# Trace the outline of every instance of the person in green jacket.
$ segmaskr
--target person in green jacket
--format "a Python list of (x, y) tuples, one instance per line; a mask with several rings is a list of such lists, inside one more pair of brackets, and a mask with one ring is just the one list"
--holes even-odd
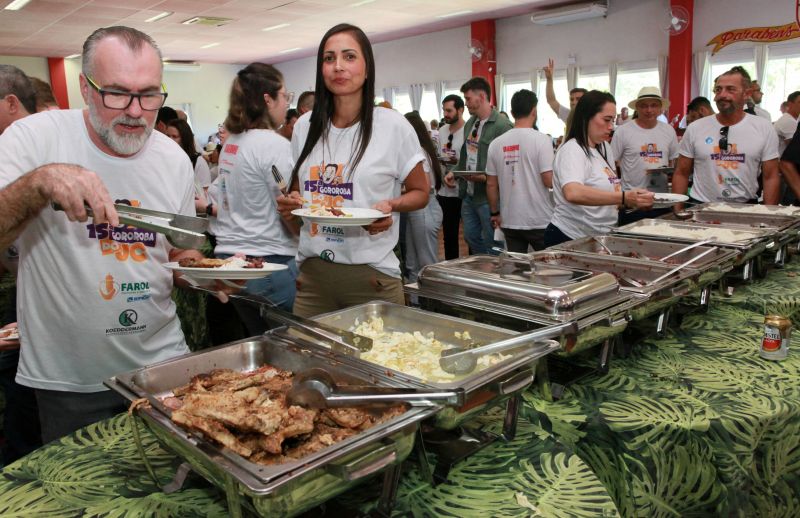
[[(472, 254), (485, 254), (492, 253), (491, 248), (497, 245), (493, 238), (494, 230), (491, 221), (491, 213), (486, 194), (486, 181), (485, 168), (489, 144), (497, 137), (513, 128), (513, 124), (490, 105), (491, 87), (488, 81), (482, 77), (474, 77), (462, 85), (460, 90), (464, 95), (465, 103), (471, 116), (465, 124), (465, 141), (460, 151), (459, 161), (455, 171), (477, 171), (475, 175), (459, 176), (459, 196), (462, 200), (461, 214), (464, 226), (464, 236)], [(452, 171), (446, 178), (446, 183), (452, 183), (454, 179)]]

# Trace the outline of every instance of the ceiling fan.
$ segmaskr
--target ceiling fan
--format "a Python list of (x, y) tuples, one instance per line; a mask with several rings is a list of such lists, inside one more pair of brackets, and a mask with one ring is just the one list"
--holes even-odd
[(688, 28), (689, 24), (690, 15), (687, 9), (682, 6), (675, 5), (670, 7), (667, 13), (667, 23), (663, 29), (673, 37), (682, 33)]
[(468, 50), (470, 55), (473, 62), (478, 62), (483, 58), (485, 50), (484, 45), (479, 40), (475, 39), (471, 39), (469, 45)]

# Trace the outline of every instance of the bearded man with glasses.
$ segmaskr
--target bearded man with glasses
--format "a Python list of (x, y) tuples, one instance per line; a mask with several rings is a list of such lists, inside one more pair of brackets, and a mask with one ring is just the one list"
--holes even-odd
[[(764, 118), (745, 113), (744, 108), (752, 87), (749, 74), (741, 67), (734, 67), (714, 80), (714, 97), (719, 113), (697, 120), (688, 126), (680, 144), (679, 155), (672, 182), (672, 192), (686, 195), (689, 185), (689, 175), (693, 172), (693, 185), (689, 196), (695, 202), (734, 202), (757, 203), (759, 188), (758, 176), (763, 173), (763, 204), (778, 204), (780, 199), (780, 188), (781, 180), (778, 167), (778, 139), (772, 125)], [(676, 204), (675, 211), (683, 210), (682, 204)]]
[[(153, 39), (140, 31), (125, 27), (112, 27), (96, 30), (84, 43), (80, 89), (88, 109), (47, 111), (15, 122), (0, 137), (0, 249), (19, 239), (19, 325), (22, 351), (15, 381), (36, 391), (45, 443), (124, 410), (124, 402), (101, 384), (110, 376), (189, 352), (170, 295), (176, 278), (161, 264), (189, 257), (202, 258), (198, 251), (174, 249), (159, 233), (120, 224), (114, 203), (194, 216), (193, 170), (188, 156), (176, 143), (153, 129), (157, 113), (168, 95), (162, 81), (162, 57)], [(92, 209), (94, 218), (89, 222), (85, 205)], [(59, 204), (64, 211), (55, 211), (50, 204)]]

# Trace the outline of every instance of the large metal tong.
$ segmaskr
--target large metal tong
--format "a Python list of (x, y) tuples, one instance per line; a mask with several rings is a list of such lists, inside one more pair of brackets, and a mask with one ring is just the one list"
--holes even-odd
[[(356, 334), (350, 331), (338, 328), (289, 313), (279, 308), (270, 300), (261, 296), (249, 294), (227, 294), (229, 298), (245, 301), (258, 307), (262, 317), (285, 325), (289, 328), (297, 330), (323, 342), (335, 351), (357, 357), (360, 353), (372, 350), (373, 342), (371, 338)], [(216, 291), (198, 286), (191, 286), (196, 290), (216, 295)]]
[[(172, 246), (183, 249), (197, 249), (205, 243), (206, 237), (203, 233), (208, 229), (208, 219), (147, 209), (121, 204), (114, 204), (118, 213), (120, 223), (150, 230), (163, 234)], [(86, 205), (85, 210), (90, 217), (94, 217), (92, 208)], [(64, 210), (60, 205), (54, 203), (52, 207), (56, 210)]]

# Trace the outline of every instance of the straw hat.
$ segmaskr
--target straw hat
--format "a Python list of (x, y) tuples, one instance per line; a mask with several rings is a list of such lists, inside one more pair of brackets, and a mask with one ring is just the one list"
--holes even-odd
[(634, 111), (636, 108), (636, 104), (641, 100), (656, 99), (662, 102), (662, 109), (666, 110), (669, 106), (670, 103), (668, 99), (664, 99), (662, 96), (659, 87), (647, 86), (641, 89), (636, 99), (635, 99), (628, 104), (628, 107)]

